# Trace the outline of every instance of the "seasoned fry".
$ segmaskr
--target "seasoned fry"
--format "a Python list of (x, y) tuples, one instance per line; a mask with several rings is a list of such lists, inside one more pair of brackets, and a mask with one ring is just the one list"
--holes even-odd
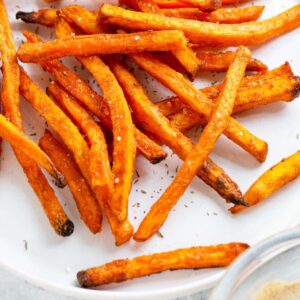
[(4, 116), (0, 114), (0, 136), (10, 143), (13, 148), (18, 148), (23, 154), (32, 159), (41, 166), (51, 175), (58, 180), (62, 180), (62, 176), (56, 169), (53, 163), (49, 157), (33, 142), (21, 131), (12, 123), (7, 120)]
[[(109, 108), (112, 126), (114, 140), (113, 143), (113, 163), (114, 185), (114, 193), (113, 197), (109, 203), (114, 213), (120, 221), (126, 221), (128, 214), (128, 199), (131, 188), (133, 173), (134, 175), (134, 164), (136, 152), (136, 144), (134, 138), (134, 129), (131, 117), (131, 114), (122, 90), (119, 85), (116, 79), (110, 70), (100, 58), (96, 56), (91, 57), (76, 57), (87, 69), (94, 77), (102, 89), (104, 98)], [(65, 20), (61, 19), (56, 24), (56, 33), (60, 39), (75, 33)]]
[(85, 180), (81, 174), (79, 169), (76, 163), (69, 152), (59, 143), (49, 131), (46, 131), (43, 137), (40, 139), (39, 144), (40, 146), (54, 162), (57, 167), (64, 176), (76, 203), (79, 212), (82, 220), (87, 226), (91, 232), (95, 234), (101, 231), (102, 216), (99, 212), (98, 205), (88, 185)]
[[(104, 125), (108, 128), (112, 128), (109, 109), (106, 103), (87, 83), (82, 80), (72, 71), (57, 60), (51, 60), (53, 61), (41, 62), (41, 66), (54, 77), (54, 79), (60, 83), (64, 88), (66, 90), (92, 112), (95, 116), (99, 118)], [(136, 128), (134, 128), (134, 132), (138, 150), (142, 154), (153, 164), (158, 163), (166, 158), (167, 154), (161, 147)], [(35, 42), (39, 41), (38, 37), (34, 33), (28, 32), (22, 32), (30, 42)]]
[(181, 2), (189, 6), (196, 7), (204, 11), (209, 11), (214, 10), (222, 6), (222, 1), (220, 0), (181, 0), (178, 2)]
[(53, 82), (48, 85), (47, 90), (54, 99), (55, 101), (79, 128), (89, 142), (90, 148), (90, 160), (89, 164), (91, 183), (93, 189), (100, 199), (108, 199), (105, 201), (109, 201), (113, 193), (113, 175), (111, 171), (108, 152), (105, 138), (101, 129), (93, 119), (80, 105), (77, 101), (65, 92), (56, 84)]
[(186, 36), (192, 43), (196, 43), (204, 45), (221, 46), (256, 45), (261, 44), (296, 28), (300, 25), (300, 5), (297, 5), (286, 11), (272, 18), (258, 22), (251, 22), (240, 24), (220, 24), (190, 20), (166, 17), (154, 14), (144, 13), (131, 11), (105, 3), (100, 10), (99, 17), (100, 21), (126, 29), (141, 30), (156, 30), (173, 29), (182, 30)]
[[(136, 64), (137, 64), (170, 89), (179, 96), (182, 101), (208, 120), (209, 120), (212, 110), (212, 102), (205, 95), (205, 94), (198, 90), (187, 80), (179, 73), (175, 71), (166, 65), (165, 65), (149, 54), (134, 54), (130, 56)], [(230, 117), (224, 134), (238, 145), (251, 154), (259, 161), (263, 162), (266, 158), (268, 147), (266, 143), (255, 136), (235, 120)]]
[[(271, 103), (281, 101), (289, 102), (298, 97), (300, 90), (300, 78), (293, 74), (288, 64), (286, 64), (262, 75), (250, 76), (243, 79), (241, 86), (240, 86), (233, 113), (237, 114), (247, 110)], [(185, 106), (178, 97), (173, 97), (160, 102), (157, 105), (162, 113), (166, 116), (170, 116), (171, 124), (183, 132), (197, 125), (206, 125), (206, 120), (190, 108)], [(215, 101), (220, 93), (222, 85), (216, 85), (214, 86), (205, 88), (201, 90), (206, 96)]]
[[(197, 56), (201, 63), (199, 69), (200, 71), (204, 71), (223, 72), (227, 71), (234, 58), (234, 53), (230, 51), (224, 52), (210, 51), (200, 50), (196, 52)], [(249, 71), (253, 71), (262, 72), (268, 70), (267, 66), (260, 61), (252, 58), (249, 63), (247, 67), (248, 72)]]
[[(16, 53), (8, 18), (4, 4), (2, 0), (0, 0), (0, 17), (1, 21), (0, 34), (0, 41), (3, 79), (2, 82), (2, 93), (1, 98), (4, 111), (6, 116), (19, 130), (23, 131), (22, 119), (19, 106), (20, 100), (19, 95), (20, 73), (19, 66), (17, 62)], [(74, 224), (69, 219), (55, 195), (46, 178), (36, 163), (20, 152), (19, 149), (14, 148), (15, 154), (26, 175), (31, 186), (38, 197), (51, 225), (57, 234), (65, 237), (71, 235), (74, 230)]]
[[(54, 83), (50, 83), (47, 90), (76, 124), (87, 137), (91, 145), (90, 154), (90, 171), (100, 177), (105, 174), (97, 174), (99, 171), (99, 164), (103, 163), (105, 162), (99, 161), (104, 155), (101, 151), (101, 147), (103, 152), (107, 152), (107, 149), (103, 149), (104, 140), (102, 143), (102, 147), (98, 145), (99, 143), (98, 138), (103, 139), (99, 135), (103, 135), (100, 128), (88, 113), (80, 106), (76, 100), (63, 91), (61, 87)], [(117, 220), (108, 204), (108, 201), (111, 196), (111, 192), (108, 191), (108, 195), (103, 194), (101, 187), (101, 182), (97, 178), (91, 178), (93, 189), (95, 191), (101, 210), (105, 213), (111, 228), (113, 234), (114, 234), (117, 245), (121, 245), (129, 240), (133, 234), (133, 228), (129, 221), (127, 220), (121, 223)], [(106, 170), (105, 172), (111, 177), (111, 189), (113, 189), (113, 180), (111, 170), (106, 169), (111, 167), (109, 164), (105, 166)], [(103, 157), (105, 161), (108, 162), (108, 157)], [(100, 169), (104, 169), (100, 165)]]
[(27, 23), (38, 24), (48, 27), (53, 27), (55, 23), (57, 16), (57, 11), (54, 9), (48, 8), (46, 9), (41, 9), (37, 11), (33, 12), (25, 12), (21, 11), (17, 12), (16, 17), (16, 19), (20, 19), (23, 21)]
[(123, 34), (105, 34), (73, 36), (62, 39), (36, 43), (26, 43), (20, 46), (18, 53), (18, 58), (23, 62), (38, 62), (42, 60), (49, 60), (66, 56), (78, 56), (82, 55), (87, 56), (100, 54), (127, 53), (149, 51), (166, 51), (175, 50), (182, 47), (186, 44), (186, 39), (181, 31), (173, 30), (167, 30), (165, 31), (144, 32)]
[(224, 87), (217, 101), (215, 110), (213, 112), (207, 126), (204, 129), (198, 143), (194, 148), (187, 156), (182, 166), (178, 172), (173, 182), (155, 204), (151, 208), (147, 215), (143, 220), (134, 236), (135, 241), (144, 241), (150, 238), (163, 224), (167, 218), (170, 211), (174, 206), (185, 191), (190, 183), (201, 167), (210, 153), (213, 149), (216, 142), (226, 127), (233, 109), (238, 89), (244, 75), (246, 67), (250, 58), (250, 52), (247, 48), (240, 46), (236, 53), (236, 57), (230, 67), (226, 76)]
[(222, 244), (214, 246), (196, 247), (175, 250), (167, 252), (138, 257), (131, 259), (116, 260), (99, 267), (92, 268), (78, 272), (77, 277), (80, 285), (85, 288), (94, 287), (115, 282), (120, 282), (161, 272), (168, 270), (189, 269), (211, 268), (224, 267), (228, 266), (235, 259), (249, 247), (247, 244), (239, 243), (232, 243), (228, 244)]
[(89, 149), (87, 144), (75, 125), (72, 122), (54, 102), (30, 79), (23, 69), (21, 69), (20, 91), (23, 96), (46, 120), (53, 129), (61, 138), (65, 144), (73, 154), (76, 161), (85, 179), (89, 182), (90, 178), (89, 171)]
[[(171, 127), (168, 120), (161, 114), (156, 106), (149, 99), (140, 84), (137, 80), (120, 61), (115, 58), (113, 62), (110, 62), (110, 67), (114, 73), (125, 94), (126, 98), (130, 105), (133, 111), (135, 116), (143, 127), (172, 149), (181, 159), (185, 159), (192, 150), (193, 150), (194, 146), (190, 139), (189, 139), (176, 129)], [(243, 203), (243, 201), (239, 190), (236, 184), (227, 176), (223, 170), (216, 165), (208, 158), (198, 173), (198, 176), (205, 182), (212, 187), (224, 198), (229, 202)], [(217, 183), (222, 181), (222, 185)]]
[[(268, 170), (263, 174), (253, 183), (249, 189), (245, 194), (245, 198), (247, 198), (251, 207), (258, 204), (269, 197), (275, 192), (290, 182), (296, 179), (300, 174), (300, 150), (294, 154), (283, 160)], [(243, 208), (237, 205), (230, 209), (231, 213), (235, 214), (240, 212), (244, 210)]]

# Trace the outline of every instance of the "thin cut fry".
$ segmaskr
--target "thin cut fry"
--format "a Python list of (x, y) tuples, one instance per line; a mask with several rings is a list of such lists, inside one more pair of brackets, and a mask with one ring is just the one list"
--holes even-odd
[(18, 53), (19, 59), (23, 62), (38, 62), (44, 60), (49, 60), (66, 56), (78, 56), (82, 55), (87, 56), (101, 54), (124, 53), (151, 51), (166, 51), (175, 50), (182, 47), (186, 44), (186, 39), (181, 31), (173, 30), (168, 30), (164, 31), (156, 31), (152, 32), (148, 31), (144, 32), (123, 34), (105, 34), (73, 36), (62, 39), (36, 43), (26, 43), (20, 46)]
[(32, 159), (46, 170), (49, 174), (58, 179), (62, 178), (60, 173), (56, 169), (53, 163), (49, 157), (33, 142), (21, 131), (13, 124), (7, 120), (4, 116), (0, 114), (0, 136), (10, 143), (13, 148), (18, 148), (23, 154)]
[[(136, 144), (134, 138), (134, 131), (130, 111), (122, 90), (113, 74), (107, 66), (99, 57), (95, 56), (91, 57), (76, 57), (87, 69), (91, 73), (102, 89), (104, 98), (109, 108), (112, 126), (114, 140), (113, 143), (113, 168), (112, 166), (114, 177), (114, 193), (113, 197), (109, 203), (114, 213), (120, 221), (126, 221), (128, 214), (128, 199), (131, 188), (133, 174), (134, 172), (134, 164), (136, 152)], [(66, 21), (61, 19), (56, 24), (56, 33), (59, 38), (64, 38), (75, 33)]]
[[(92, 112), (95, 116), (99, 118), (104, 125), (108, 128), (112, 128), (108, 106), (104, 100), (85, 82), (79, 78), (76, 74), (66, 67), (58, 60), (51, 60), (53, 61), (41, 62), (41, 66), (54, 77), (54, 79), (60, 83), (68, 92)], [(167, 154), (160, 146), (136, 128), (134, 128), (134, 132), (138, 150), (153, 164), (158, 163), (166, 158)], [(35, 42), (39, 41), (36, 35), (30, 32), (24, 32), (24, 34), (30, 42)]]
[[(0, 34), (0, 41), (3, 79), (2, 82), (2, 93), (1, 98), (3, 107), (6, 116), (19, 130), (23, 131), (22, 119), (19, 106), (20, 100), (19, 95), (20, 73), (19, 66), (17, 62), (16, 53), (8, 18), (3, 1), (0, 0), (0, 17), (1, 21)], [(68, 236), (72, 234), (74, 230), (74, 224), (69, 219), (55, 195), (46, 178), (36, 163), (21, 153), (18, 149), (14, 148), (15, 154), (26, 175), (31, 186), (38, 197), (51, 225), (57, 234), (63, 236)]]
[(246, 67), (250, 58), (250, 52), (247, 48), (240, 46), (236, 53), (236, 57), (230, 67), (226, 76), (224, 87), (220, 96), (216, 104), (216, 108), (212, 114), (208, 124), (204, 129), (198, 143), (188, 155), (174, 180), (157, 202), (151, 208), (147, 215), (143, 220), (134, 236), (135, 241), (144, 241), (150, 238), (163, 224), (167, 218), (170, 211), (181, 197), (196, 174), (199, 170), (210, 153), (213, 149), (216, 142), (226, 127), (233, 109), (238, 89), (244, 75)]
[[(194, 146), (190, 139), (189, 139), (177, 130), (171, 127), (168, 120), (161, 114), (156, 106), (149, 99), (140, 84), (131, 72), (119, 61), (115, 58), (113, 62), (110, 63), (110, 67), (114, 73), (125, 94), (126, 98), (130, 105), (133, 111), (135, 116), (143, 127), (172, 149), (181, 159), (185, 159), (192, 150), (193, 150)], [(237, 186), (226, 174), (223, 170), (216, 165), (209, 159), (207, 159), (198, 173), (198, 176), (208, 184), (214, 188), (219, 194), (229, 202), (243, 203), (240, 191)], [(222, 185), (218, 184), (222, 181)]]
[(80, 172), (76, 163), (69, 152), (59, 143), (49, 131), (46, 131), (44, 135), (39, 142), (40, 147), (45, 151), (54, 162), (57, 167), (64, 176), (76, 203), (79, 212), (82, 220), (87, 225), (91, 232), (95, 234), (101, 231), (102, 217), (97, 207), (97, 203), (88, 185), (83, 177)]
[(258, 22), (251, 22), (240, 24), (220, 24), (190, 20), (166, 17), (154, 14), (144, 13), (131, 11), (105, 3), (100, 10), (99, 17), (100, 21), (117, 26), (122, 28), (136, 30), (156, 30), (173, 29), (182, 30), (191, 42), (204, 45), (221, 46), (256, 45), (261, 44), (296, 28), (300, 25), (300, 5), (297, 5), (286, 11), (272, 18)]
[[(253, 183), (249, 189), (245, 194), (245, 198), (247, 198), (251, 207), (258, 204), (269, 197), (275, 192), (290, 182), (296, 179), (300, 174), (300, 150), (294, 154), (283, 160), (271, 168), (263, 174)], [(231, 212), (235, 214), (243, 211), (243, 208), (239, 206), (235, 206), (230, 209)]]
[[(196, 52), (197, 56), (201, 63), (199, 69), (200, 71), (204, 71), (223, 72), (227, 71), (234, 58), (234, 52), (229, 51), (225, 52), (211, 51), (200, 50)], [(248, 72), (249, 71), (253, 71), (262, 72), (268, 70), (267, 66), (260, 61), (252, 58), (249, 63), (247, 67)]]
[(209, 11), (214, 10), (220, 7), (222, 4), (221, 0), (179, 0), (179, 2), (181, 2), (189, 6), (193, 7), (197, 7), (202, 10), (205, 11)]
[(227, 244), (213, 246), (199, 247), (194, 247), (175, 250), (167, 252), (138, 257), (131, 259), (116, 260), (101, 266), (78, 272), (77, 277), (80, 285), (85, 288), (94, 287), (115, 282), (120, 282), (161, 272), (168, 270), (189, 269), (211, 268), (224, 267), (228, 266), (237, 257), (249, 247), (247, 244), (237, 243), (233, 243)]
[[(170, 89), (179, 96), (182, 101), (208, 120), (210, 118), (212, 110), (212, 102), (205, 95), (205, 94), (198, 90), (186, 79), (179, 73), (159, 61), (154, 57), (149, 54), (134, 54), (130, 56), (136, 64), (137, 64)], [(268, 147), (266, 143), (255, 136), (251, 133), (234, 119), (230, 117), (224, 134), (238, 145), (251, 154), (259, 161), (261, 162), (265, 161), (268, 149)]]
[[(101, 130), (94, 120), (92, 118), (78, 103), (75, 99), (70, 96), (59, 87), (58, 84), (50, 83), (48, 86), (48, 91), (60, 105), (68, 113), (70, 117), (87, 137), (91, 145), (90, 154), (90, 172), (101, 177), (105, 174), (99, 174), (99, 163), (105, 163), (98, 160), (104, 156), (104, 154), (100, 152), (103, 145), (99, 147), (99, 143), (98, 138), (105, 138), (99, 136), (102, 135)], [(116, 245), (120, 245), (128, 241), (133, 236), (133, 228), (129, 221), (127, 220), (121, 223), (117, 220), (108, 204), (108, 201), (111, 196), (112, 191), (108, 191), (109, 195), (104, 195), (101, 187), (101, 183), (97, 177), (91, 178), (93, 189), (97, 195), (97, 199), (102, 210), (105, 214), (111, 227), (112, 232), (115, 237)], [(106, 175), (111, 176), (112, 185), (111, 190), (113, 187), (113, 180), (111, 170), (106, 170)], [(105, 169), (110, 168), (109, 164), (105, 166)], [(108, 157), (103, 158), (108, 163)], [(103, 152), (107, 152), (107, 149), (102, 149)], [(100, 170), (104, 168), (100, 166)], [(106, 179), (110, 181), (110, 178)]]
[[(249, 76), (243, 79), (241, 86), (240, 86), (233, 113), (236, 114), (264, 105), (275, 102), (282, 101), (288, 102), (298, 97), (300, 90), (300, 78), (293, 74), (288, 64), (286, 64), (278, 68), (268, 72), (263, 75)], [(177, 97), (173, 97), (160, 102), (157, 105), (162, 113), (166, 116), (170, 116), (173, 125), (181, 131), (183, 132), (197, 125), (204, 125), (208, 122), (202, 117), (190, 108), (185, 106)], [(215, 101), (220, 93), (222, 85), (215, 85), (201, 90), (206, 96)]]
[(42, 9), (32, 12), (25, 12), (21, 11), (17, 12), (16, 17), (16, 19), (20, 19), (25, 22), (28, 23), (37, 24), (42, 25), (48, 27), (53, 27), (55, 23), (57, 16), (57, 11), (54, 9), (46, 8), (48, 9)]

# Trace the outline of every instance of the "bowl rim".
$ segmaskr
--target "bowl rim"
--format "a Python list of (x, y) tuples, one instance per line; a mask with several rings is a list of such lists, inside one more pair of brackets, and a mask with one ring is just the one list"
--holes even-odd
[(237, 279), (243, 270), (258, 256), (262, 254), (271, 248), (277, 245), (293, 240), (300, 239), (300, 227), (295, 227), (290, 229), (289, 229), (273, 235), (266, 239), (258, 243), (253, 247), (246, 251), (227, 269), (219, 283), (210, 295), (209, 300), (225, 300), (224, 295), (228, 295), (228, 293), (235, 283)]

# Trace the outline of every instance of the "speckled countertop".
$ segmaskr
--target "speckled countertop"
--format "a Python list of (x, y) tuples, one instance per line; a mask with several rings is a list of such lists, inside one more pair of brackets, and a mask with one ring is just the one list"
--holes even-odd
[[(0, 299), (3, 300), (75, 300), (77, 299), (58, 295), (44, 290), (36, 287), (18, 278), (4, 270), (0, 270)], [(175, 300), (206, 300), (208, 295), (208, 291), (203, 293), (198, 293), (198, 294), (182, 298), (178, 298)]]

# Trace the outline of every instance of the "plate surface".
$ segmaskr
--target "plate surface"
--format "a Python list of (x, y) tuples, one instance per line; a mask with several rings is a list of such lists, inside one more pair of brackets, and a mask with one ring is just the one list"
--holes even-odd
[[(132, 241), (126, 245), (116, 248), (106, 223), (102, 234), (92, 236), (81, 222), (75, 208), (72, 198), (67, 190), (57, 190), (57, 194), (75, 225), (75, 232), (71, 237), (63, 239), (53, 233), (35, 195), (31, 189), (9, 146), (5, 144), (1, 160), (0, 187), (1, 208), (0, 213), (0, 260), (2, 265), (34, 284), (64, 294), (85, 299), (165, 299), (196, 292), (213, 285), (222, 274), (223, 270), (205, 270), (169, 272), (116, 285), (108, 285), (97, 291), (80, 289), (77, 285), (75, 275), (78, 270), (108, 262), (114, 259), (134, 256), (196, 245), (205, 245), (237, 241), (253, 244), (273, 234), (296, 224), (299, 220), (300, 206), (299, 194), (300, 180), (294, 182), (261, 205), (245, 214), (238, 216), (232, 216), (226, 211), (227, 207), (219, 196), (197, 179), (193, 181), (190, 187), (173, 211), (161, 231), (163, 237), (155, 236), (146, 243), (138, 244)], [(300, 145), (299, 100), (288, 105), (279, 103), (267, 106), (242, 115), (238, 118), (244, 125), (269, 143), (269, 155), (267, 160), (262, 166), (246, 153), (225, 138), (221, 138), (212, 156), (239, 184), (243, 191), (264, 171), (276, 162), (299, 149)], [(133, 185), (130, 201), (130, 218), (136, 228), (150, 206), (170, 183), (180, 162), (173, 154), (161, 164), (153, 166), (142, 157), (138, 158), (136, 167), (140, 177), (137, 183)], [(294, 31), (253, 50), (253, 56), (261, 59), (273, 69), (286, 61), (290, 62), (296, 74), (300, 74), (300, 29)], [(37, 30), (45, 39), (52, 36), (50, 30), (16, 21), (14, 17), (17, 10), (29, 11), (45, 6), (43, 1), (22, 0), (10, 1), (6, 0), (15, 36), (16, 45), (20, 44), (23, 38), (20, 34), (21, 29)], [(22, 99), (22, 109), (27, 132), (36, 142), (43, 132), (45, 123)], [(263, 18), (274, 15), (293, 5), (298, 4), (299, 0), (287, 0), (283, 1), (255, 1), (255, 4), (265, 4), (266, 8)], [(157, 100), (171, 94), (144, 74), (139, 72), (145, 83), (152, 98)], [(48, 81), (47, 75), (38, 66), (25, 66), (35, 81), (44, 87)], [(194, 83), (198, 86), (204, 86), (222, 77), (204, 74)], [(97, 10), (100, 2), (93, 0), (82, 0), (75, 2)], [(75, 1), (61, 1), (61, 5), (69, 4)], [(67, 63), (74, 65), (76, 61), (69, 59)], [(82, 71), (83, 78), (88, 78), (88, 74)]]

